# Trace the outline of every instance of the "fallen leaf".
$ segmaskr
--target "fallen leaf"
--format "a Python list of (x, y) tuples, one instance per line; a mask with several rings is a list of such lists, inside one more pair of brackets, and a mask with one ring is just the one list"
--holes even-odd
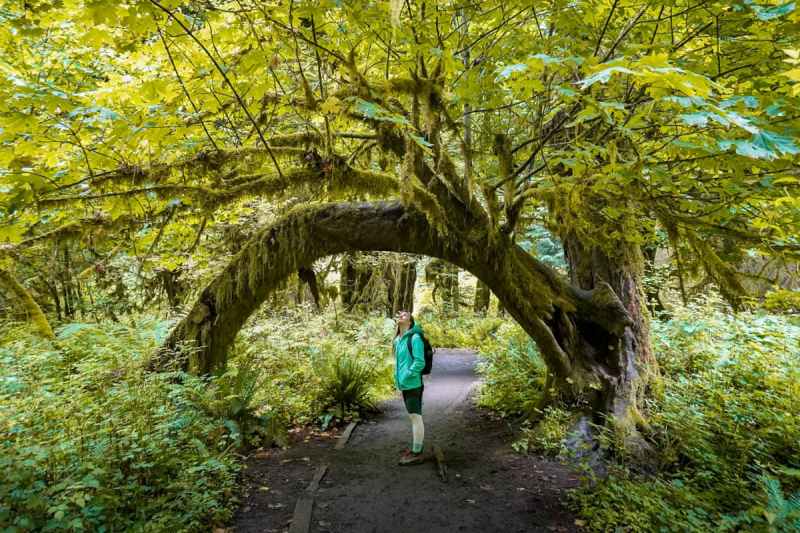
[(260, 489), (258, 490), (263, 491), (268, 491), (271, 489), (267, 486), (262, 486), (258, 488)]
[(476, 502), (475, 500), (471, 499), (466, 499), (465, 502), (471, 504), (475, 504)]

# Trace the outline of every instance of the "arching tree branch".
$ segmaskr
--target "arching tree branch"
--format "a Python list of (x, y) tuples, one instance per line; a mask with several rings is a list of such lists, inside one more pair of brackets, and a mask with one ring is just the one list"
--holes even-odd
[(186, 317), (176, 325), (152, 364), (152, 368), (162, 368), (169, 362), (170, 354), (177, 350), (189, 354), (188, 367), (195, 372), (210, 373), (224, 368), (227, 349), (246, 320), (285, 277), (320, 258), (349, 251), (390, 251), (415, 253), (441, 258), (470, 271), (487, 283), (510, 313), (537, 342), (549, 367), (559, 375), (568, 376), (579, 362), (560, 345), (549, 325), (566, 316), (572, 316), (612, 335), (622, 332), (630, 320), (625, 310), (605, 288), (592, 291), (578, 290), (552, 269), (508, 241), (498, 242), (486, 233), (465, 230), (457, 237), (443, 238), (428, 222), (423, 214), (396, 201), (367, 203), (333, 203), (295, 211), (280, 221), (256, 234), (226, 268), (204, 289)]

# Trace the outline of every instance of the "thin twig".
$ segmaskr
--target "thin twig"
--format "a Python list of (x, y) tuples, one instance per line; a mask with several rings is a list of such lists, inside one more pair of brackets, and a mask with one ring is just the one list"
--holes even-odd
[(605, 21), (604, 25), (599, 36), (593, 56), (596, 56), (598, 53), (609, 24), (612, 17), (618, 4), (618, 0), (614, 0), (614, 2), (608, 16)]
[[(175, 63), (167, 42), (159, 25), (158, 32), (164, 47), (171, 65), (178, 81), (194, 112), (200, 117), (200, 112), (187, 89), (179, 72)], [(201, 118), (198, 119), (205, 133), (215, 150), (219, 152), (219, 148), (212, 137), (206, 126), (205, 121)]]

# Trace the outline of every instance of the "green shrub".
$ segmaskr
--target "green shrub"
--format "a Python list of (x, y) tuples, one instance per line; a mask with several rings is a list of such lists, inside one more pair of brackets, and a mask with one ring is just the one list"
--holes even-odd
[(242, 358), (229, 366), (225, 373), (208, 382), (206, 387), (196, 399), (196, 404), (216, 419), (221, 419), (238, 447), (251, 447), (275, 444), (283, 444), (287, 443), (286, 422), (275, 413), (261, 410), (257, 400), (258, 391), (270, 386), (268, 377), (253, 359)]
[(4, 323), (0, 335), (0, 467), (5, 476), (0, 488), (0, 529), (7, 531), (207, 531), (210, 525), (226, 523), (231, 514), (238, 463), (236, 451), (243, 446), (282, 444), (289, 425), (352, 415), (385, 397), (393, 388), (392, 362), (389, 351), (393, 322), (382, 318), (340, 318), (298, 310), (278, 316), (258, 316), (245, 328), (231, 354), (227, 372), (214, 378), (199, 378), (179, 372), (155, 374), (144, 371), (148, 357), (167, 333), (170, 323), (146, 318), (131, 318), (128, 324), (69, 324), (58, 329), (56, 342), (43, 341), (20, 327)]
[(533, 424), (527, 420), (523, 423), (518, 437), (512, 444), (512, 448), (516, 451), (522, 453), (536, 452), (546, 455), (557, 456), (565, 452), (565, 440), (568, 431), (575, 417), (568, 411), (555, 406), (551, 406), (544, 409), (541, 413), (541, 418)]
[(474, 315), (470, 313), (460, 315), (456, 317), (446, 317), (431, 313), (424, 313), (416, 317), (432, 346), (439, 348), (468, 348), (481, 351), (485, 348), (486, 343), (494, 343), (493, 336), (496, 331), (507, 320), (496, 317), (483, 317)]
[(477, 366), (477, 370), (483, 379), (478, 398), (479, 405), (496, 411), (504, 416), (515, 414), (532, 414), (543, 392), (546, 376), (546, 367), (539, 354), (536, 345), (516, 323), (506, 322), (498, 326), (492, 337), (492, 342), (483, 341), (482, 357)]
[(776, 289), (766, 294), (764, 300), (764, 307), (771, 311), (781, 313), (800, 313), (800, 290)]
[(206, 531), (209, 525), (226, 521), (230, 516), (238, 464), (230, 450), (236, 444), (221, 418), (208, 414), (197, 402), (210, 394), (203, 380), (180, 373), (154, 374), (143, 371), (148, 355), (164, 335), (169, 324), (145, 319), (131, 325), (70, 324), (59, 329), (57, 342), (47, 342), (27, 333), (26, 329), (4, 324), (0, 355), (0, 471), (4, 474), (0, 489), (0, 526), (6, 531)]
[(762, 501), (750, 508), (735, 515), (724, 517), (721, 525), (724, 530), (735, 530), (739, 528), (746, 528), (751, 531), (780, 532), (790, 533), (800, 531), (800, 491), (795, 492), (792, 496), (785, 496), (779, 481), (764, 475), (761, 480), (763, 492)]

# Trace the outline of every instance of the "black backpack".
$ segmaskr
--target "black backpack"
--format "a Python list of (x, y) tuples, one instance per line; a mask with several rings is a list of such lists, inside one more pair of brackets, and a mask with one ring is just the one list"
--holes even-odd
[[(430, 374), (432, 366), (432, 361), (434, 350), (431, 345), (427, 338), (421, 333), (414, 333), (421, 336), (424, 346), (424, 353), (425, 365), (421, 373), (423, 375)], [(408, 337), (407, 343), (409, 354), (413, 354), (412, 347), (412, 341), (413, 335)]]

